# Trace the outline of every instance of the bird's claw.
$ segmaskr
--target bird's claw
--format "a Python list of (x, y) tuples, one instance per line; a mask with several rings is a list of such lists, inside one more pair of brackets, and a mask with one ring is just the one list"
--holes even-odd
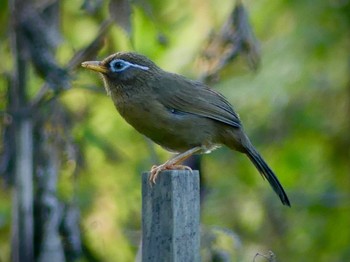
[(161, 171), (163, 171), (159, 168), (163, 165), (157, 166), (158, 165), (154, 165), (151, 167), (149, 181), (151, 185), (154, 184), (156, 184), (156, 179)]
[(172, 164), (170, 163), (164, 163), (164, 164), (157, 166), (158, 165), (154, 165), (151, 167), (149, 181), (151, 185), (154, 184), (156, 184), (156, 180), (160, 172), (166, 170), (190, 170), (188, 171), (192, 172), (192, 170), (189, 166)]

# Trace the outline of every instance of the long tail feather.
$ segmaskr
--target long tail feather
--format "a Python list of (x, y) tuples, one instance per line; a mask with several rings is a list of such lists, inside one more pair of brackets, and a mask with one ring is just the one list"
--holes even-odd
[(291, 206), (290, 202), (282, 186), (272, 170), (270, 168), (264, 160), (256, 150), (249, 148), (251, 149), (247, 150), (247, 155), (251, 161), (255, 166), (263, 177), (267, 179), (273, 189), (280, 198), (281, 201), (284, 205)]

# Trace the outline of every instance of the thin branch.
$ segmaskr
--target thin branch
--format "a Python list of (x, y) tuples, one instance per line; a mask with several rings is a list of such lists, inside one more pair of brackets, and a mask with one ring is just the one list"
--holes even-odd
[[(98, 32), (95, 38), (85, 47), (75, 53), (64, 68), (68, 72), (74, 69), (80, 65), (80, 63), (94, 56), (100, 49), (103, 44), (103, 39), (112, 23), (110, 19), (103, 21)], [(54, 91), (50, 88), (48, 82), (45, 82), (31, 102), (31, 108), (37, 108), (58, 96), (63, 90), (61, 89)]]

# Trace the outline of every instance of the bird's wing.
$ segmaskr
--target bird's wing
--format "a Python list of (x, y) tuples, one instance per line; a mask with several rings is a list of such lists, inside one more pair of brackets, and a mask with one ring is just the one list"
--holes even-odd
[(171, 74), (171, 75), (161, 80), (163, 84), (157, 91), (158, 93), (158, 100), (167, 108), (176, 110), (181, 112), (193, 114), (212, 119), (236, 127), (241, 127), (241, 122), (239, 117), (230, 104), (222, 95), (199, 82), (186, 79), (179, 75)]

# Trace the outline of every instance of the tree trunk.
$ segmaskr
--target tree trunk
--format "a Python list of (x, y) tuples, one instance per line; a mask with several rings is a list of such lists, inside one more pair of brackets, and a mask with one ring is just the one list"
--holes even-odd
[(15, 180), (13, 195), (13, 203), (12, 244), (12, 261), (33, 261), (33, 168), (33, 125), (32, 120), (26, 109), (28, 104), (26, 91), (27, 87), (26, 82), (27, 78), (26, 65), (27, 63), (23, 43), (23, 38), (18, 27), (18, 19), (20, 19), (20, 9), (21, 4), (19, 0), (9, 0), (11, 15), (11, 40), (12, 54), (14, 58), (14, 66), (10, 89), (11, 95), (10, 108), (14, 116), (15, 136), (15, 161), (14, 172)]

